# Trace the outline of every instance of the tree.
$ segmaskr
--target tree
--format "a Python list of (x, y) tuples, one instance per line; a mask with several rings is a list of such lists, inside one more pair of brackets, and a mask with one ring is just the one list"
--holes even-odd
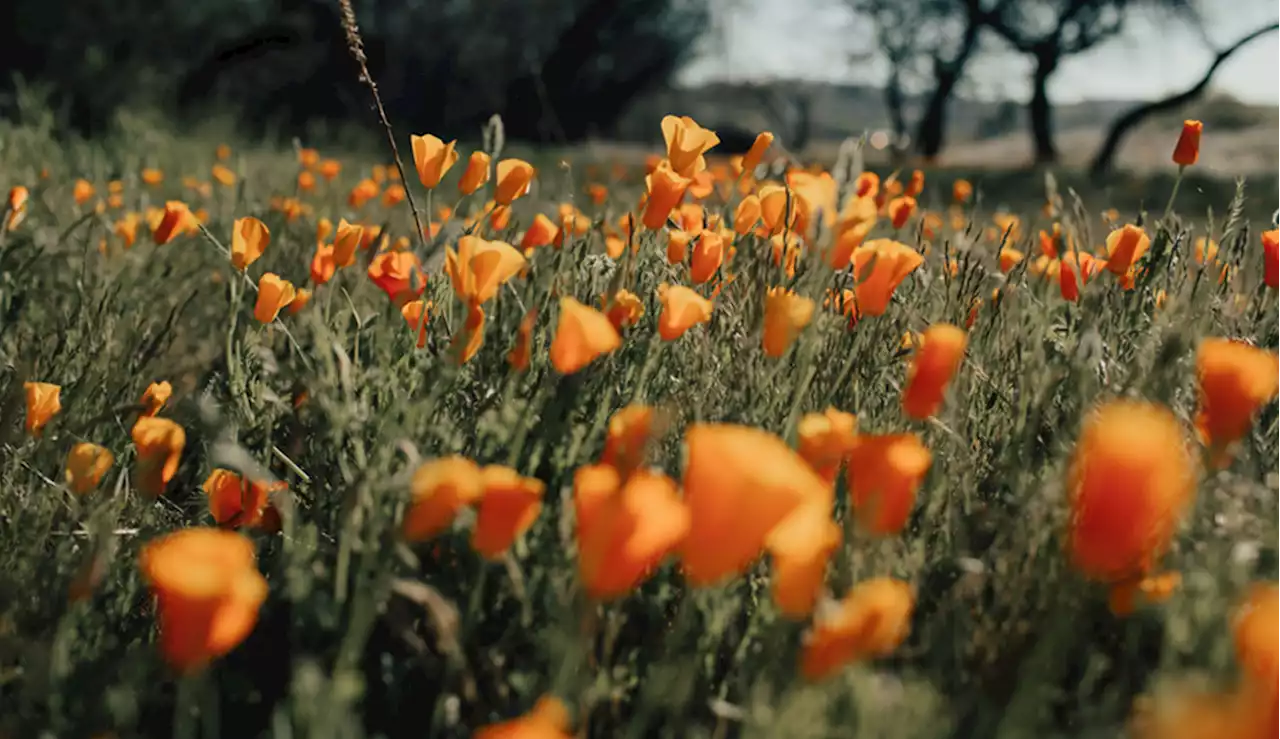
[(1208, 89), (1213, 77), (1222, 64), (1242, 48), (1255, 40), (1280, 29), (1280, 23), (1273, 22), (1260, 27), (1241, 37), (1229, 45), (1217, 51), (1214, 58), (1197, 82), (1183, 91), (1136, 106), (1117, 118), (1111, 125), (1103, 142), (1090, 165), (1090, 175), (1096, 179), (1103, 177), (1111, 171), (1117, 154), (1124, 140), (1130, 132), (1154, 115), (1175, 110), (1201, 97)]
[(949, 104), (963, 78), (968, 64), (979, 50), (982, 32), (992, 14), (1000, 13), (1013, 0), (995, 0), (984, 5), (982, 0), (846, 0), (846, 4), (857, 17), (867, 19), (872, 24), (879, 53), (889, 67), (884, 93), (891, 124), (899, 138), (910, 128), (906, 108), (910, 87), (922, 88), (922, 110), (915, 124), (915, 148), (925, 158), (934, 158), (944, 149)]
[(1032, 62), (1031, 95), (1028, 105), (1028, 119), (1034, 144), (1036, 163), (1056, 162), (1057, 152), (1054, 140), (1053, 109), (1048, 94), (1048, 84), (1064, 58), (1089, 50), (1121, 34), (1130, 12), (1142, 5), (1161, 8), (1166, 11), (1191, 16), (1195, 13), (1192, 0), (1022, 0), (1005, 3), (986, 15), (988, 26), (1019, 52), (1030, 57)]

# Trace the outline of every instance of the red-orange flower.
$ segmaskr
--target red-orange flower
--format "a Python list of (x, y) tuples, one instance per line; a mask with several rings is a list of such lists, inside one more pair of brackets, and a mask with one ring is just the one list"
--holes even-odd
[(267, 582), (256, 568), (253, 544), (241, 535), (216, 529), (196, 527), (181, 530), (146, 544), (141, 555), (141, 570), (156, 598), (161, 650), (166, 660), (177, 670), (187, 672), (198, 670), (214, 659), (231, 651), (251, 633), (256, 623), (258, 611), (267, 594)]
[(896, 650), (909, 634), (911, 617), (914, 607), (914, 595), (910, 586), (905, 582), (888, 578), (875, 578), (857, 584), (831, 613), (818, 618), (806, 638), (800, 665), (801, 674), (808, 680), (820, 680), (833, 674), (847, 664), (861, 660), (886, 656)]
[(599, 357), (613, 352), (621, 346), (621, 336), (607, 315), (568, 296), (560, 298), (560, 314), (556, 332), (550, 347), (550, 356), (553, 367), (560, 373), (566, 375), (578, 372)]
[(68, 454), (65, 463), (64, 474), (67, 486), (75, 495), (84, 495), (95, 489), (114, 463), (114, 455), (104, 447), (92, 443), (82, 442), (75, 445)]
[(798, 620), (806, 618), (813, 610), (821, 593), (829, 557), (841, 543), (841, 529), (832, 519), (828, 501), (822, 500), (800, 506), (769, 533), (765, 546), (770, 555), (772, 566), (771, 582), (773, 598), (780, 611), (785, 617)]
[(638, 296), (625, 289), (620, 289), (611, 295), (602, 299), (602, 308), (615, 328), (620, 331), (635, 325), (645, 315), (645, 306)]
[(579, 572), (585, 590), (592, 599), (604, 601), (624, 596), (638, 586), (666, 556), (677, 548), (690, 529), (690, 514), (678, 495), (675, 482), (665, 475), (653, 472), (637, 472), (625, 478), (611, 465), (601, 464), (579, 468), (574, 477), (574, 498), (577, 526)]
[(917, 205), (915, 198), (908, 196), (901, 196), (890, 201), (887, 210), (892, 224), (894, 228), (902, 228), (914, 213)]
[(641, 221), (647, 229), (655, 230), (663, 226), (671, 212), (679, 203), (690, 183), (689, 179), (680, 175), (665, 160), (647, 178), (647, 197)]
[(710, 320), (713, 307), (713, 303), (686, 286), (665, 284), (659, 286), (659, 299), (663, 307), (658, 324), (659, 335), (663, 340), (672, 341), (679, 338), (692, 327)]
[(1210, 447), (1219, 463), (1224, 464), (1231, 459), (1226, 447), (1245, 435), (1259, 409), (1276, 397), (1280, 384), (1280, 358), (1273, 352), (1257, 348), (1241, 342), (1211, 337), (1202, 342), (1197, 353), (1197, 375), (1199, 386), (1199, 407), (1196, 424), (1204, 443)]
[(907, 416), (917, 419), (925, 419), (935, 414), (943, 401), (946, 388), (963, 358), (967, 342), (967, 332), (949, 324), (934, 324), (923, 333), (921, 345), (914, 354), (902, 398), (903, 409)]
[(644, 405), (629, 405), (614, 413), (608, 424), (605, 447), (601, 457), (601, 462), (613, 467), (625, 478), (643, 463), (650, 442), (656, 432), (657, 420), (654, 409)]
[(569, 730), (570, 723), (568, 711), (561, 701), (553, 697), (544, 697), (538, 701), (530, 713), (515, 719), (479, 728), (474, 735), (474, 739), (573, 739)]
[(1173, 162), (1181, 167), (1190, 166), (1196, 164), (1198, 160), (1203, 124), (1197, 120), (1187, 120), (1183, 122), (1183, 127), (1173, 153), (1172, 158)]
[(1105, 582), (1117, 582), (1146, 575), (1170, 543), (1183, 513), (1188, 509), (1195, 493), (1195, 472), (1182, 429), (1173, 414), (1161, 406), (1130, 400), (1110, 401), (1091, 413), (1077, 442), (1066, 485), (1071, 511), (1067, 547), (1072, 564), (1087, 577)]
[(189, 232), (196, 221), (194, 216), (187, 205), (180, 201), (167, 201), (164, 206), (162, 218), (153, 229), (153, 241), (158, 245), (168, 244), (177, 234)]
[(145, 406), (140, 415), (147, 416), (155, 416), (165, 405), (173, 394), (172, 384), (167, 381), (152, 383), (145, 390), (140, 400), (140, 404)]
[(1143, 229), (1131, 223), (1109, 233), (1106, 239), (1106, 246), (1107, 256), (1106, 269), (1116, 275), (1124, 275), (1130, 271), (1134, 265), (1146, 252), (1150, 246), (1150, 239)]
[(517, 342), (508, 355), (508, 363), (515, 371), (522, 372), (528, 369), (531, 361), (531, 353), (532, 335), (535, 324), (537, 313), (536, 309), (530, 309), (522, 319), (517, 329)]
[(857, 421), (855, 415), (828, 407), (823, 413), (807, 413), (797, 424), (798, 450), (801, 457), (828, 483), (833, 483), (840, 467), (853, 451), (857, 437)]
[(268, 483), (261, 481), (251, 481), (232, 471), (219, 468), (213, 470), (203, 485), (203, 490), (208, 498), (210, 512), (217, 523), (224, 526), (235, 527), (241, 526), (252, 527), (261, 525), (272, 493), (286, 488), (287, 484), (283, 482)]
[(851, 503), (860, 524), (867, 532), (876, 535), (895, 535), (904, 528), (914, 505), (917, 489), (931, 465), (932, 455), (915, 434), (871, 435), (859, 434), (849, 458), (847, 477)]
[(44, 426), (61, 410), (60, 395), (61, 386), (55, 384), (39, 382), (24, 382), (24, 388), (26, 399), (26, 412), (25, 429), (27, 433), (34, 437), (39, 437)]
[(425, 348), (427, 336), (426, 332), (429, 322), (429, 311), (432, 306), (431, 301), (425, 301), (421, 299), (406, 302), (401, 308), (401, 314), (410, 328), (415, 332), (417, 349)]
[(390, 251), (377, 254), (371, 261), (367, 273), (369, 278), (385, 292), (395, 305), (400, 306), (420, 296), (425, 289), (425, 276), (418, 258), (412, 251)]
[(140, 492), (153, 498), (160, 495), (176, 473), (185, 443), (185, 431), (180, 425), (166, 418), (143, 416), (135, 422), (131, 435), (137, 454), (137, 486)]
[(953, 201), (958, 204), (962, 204), (968, 201), (972, 195), (973, 189), (972, 184), (961, 178), (953, 183)]
[(457, 455), (430, 460), (416, 470), (410, 483), (411, 501), (401, 527), (402, 536), (410, 542), (422, 541), (437, 535), (450, 527), (461, 509), (479, 500), (484, 490), (480, 467), (470, 460)]
[(723, 262), (724, 258), (724, 241), (720, 234), (712, 230), (703, 230), (699, 235), (693, 247), (691, 262), (690, 279), (693, 284), (702, 284), (712, 279)]
[(519, 246), (524, 250), (551, 245), (556, 239), (559, 233), (559, 229), (552, 220), (542, 213), (538, 213), (522, 238)]
[(541, 510), (545, 486), (540, 480), (524, 477), (509, 467), (491, 465), (481, 469), (481, 479), (483, 490), (479, 503), (476, 524), (472, 534), (472, 548), (488, 559), (497, 559), (535, 522)]
[(764, 324), (762, 341), (765, 355), (772, 358), (777, 358), (782, 356), (812, 319), (816, 307), (813, 300), (798, 295), (781, 287), (768, 288), (765, 300)]
[(1264, 280), (1266, 285), (1273, 288), (1280, 288), (1280, 230), (1274, 229), (1262, 233), (1261, 238), (1264, 251)]
[(857, 248), (853, 253), (854, 274), (856, 279), (855, 292), (858, 314), (863, 315), (878, 316), (884, 313), (896, 288), (906, 277), (923, 263), (923, 257), (913, 249), (902, 243), (887, 239), (875, 239)]
[(830, 501), (830, 488), (805, 462), (779, 438), (756, 428), (724, 424), (698, 424), (691, 425), (686, 432), (687, 458), (683, 485), (690, 512), (690, 530), (680, 550), (685, 575), (693, 585), (711, 585), (744, 570), (759, 556), (771, 531), (801, 505)]

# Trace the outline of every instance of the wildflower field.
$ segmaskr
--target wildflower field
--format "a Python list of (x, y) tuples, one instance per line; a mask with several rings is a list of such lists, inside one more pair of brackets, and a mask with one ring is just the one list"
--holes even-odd
[(866, 168), (856, 140), (833, 163), (783, 160), (764, 133), (745, 156), (718, 155), (716, 134), (685, 117), (654, 121), (654, 155), (643, 164), (508, 152), (498, 120), (472, 145), (393, 133), (400, 159), (232, 142), (132, 128), (90, 143), (54, 137), (49, 126), (0, 124), (0, 360), (0, 737), (1119, 737), (1207, 739), (1277, 735), (1277, 239), (1273, 185), (1191, 186), (1202, 130), (1191, 121), (1171, 147), (1170, 178), (1119, 210), (1043, 177), (1026, 177), (1019, 197), (988, 198), (980, 175)]

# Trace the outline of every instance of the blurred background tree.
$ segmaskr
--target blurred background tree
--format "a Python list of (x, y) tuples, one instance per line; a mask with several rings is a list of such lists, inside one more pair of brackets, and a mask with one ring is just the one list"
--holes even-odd
[[(692, 51), (707, 25), (709, 0), (363, 0), (355, 4), (373, 73), (393, 121), (448, 136), (472, 134), (493, 112), (503, 115), (509, 138), (573, 142), (610, 127), (633, 98), (667, 82)], [(192, 118), (214, 107), (234, 113), (251, 129), (275, 123), (292, 128), (309, 121), (360, 118), (368, 106), (342, 38), (335, 1), (329, 0), (10, 0), (0, 6), (0, 67), (10, 74), (0, 85), (0, 93), (13, 92), (13, 76), (51, 86), (70, 124), (90, 134), (107, 124), (118, 107), (144, 101)]]

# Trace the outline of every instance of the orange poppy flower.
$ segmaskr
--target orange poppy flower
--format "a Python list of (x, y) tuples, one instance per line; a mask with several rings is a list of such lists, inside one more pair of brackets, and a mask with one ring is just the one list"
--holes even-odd
[(570, 721), (568, 711), (562, 702), (553, 697), (544, 697), (538, 701), (531, 712), (516, 719), (479, 728), (474, 735), (474, 739), (572, 739), (573, 735), (569, 730)]
[(800, 663), (800, 671), (807, 680), (815, 681), (831, 676), (847, 664), (861, 660), (887, 656), (899, 647), (909, 634), (911, 617), (914, 609), (914, 595), (910, 586), (903, 581), (887, 578), (876, 578), (856, 584), (831, 613), (819, 617), (806, 638)]
[(507, 358), (510, 366), (517, 372), (527, 371), (531, 361), (531, 355), (532, 335), (536, 319), (536, 309), (530, 309), (522, 319), (518, 327), (516, 344), (509, 353)]
[(155, 596), (161, 651), (170, 665), (183, 672), (197, 671), (212, 660), (231, 651), (251, 633), (256, 623), (258, 611), (268, 592), (267, 582), (255, 567), (253, 544), (237, 533), (208, 528), (196, 527), (181, 530), (145, 544), (141, 557), (141, 571)]
[(34, 437), (39, 437), (44, 426), (61, 410), (60, 395), (61, 386), (55, 384), (39, 382), (24, 382), (24, 389), (26, 397), (26, 412), (25, 429), (27, 433)]
[(674, 265), (683, 264), (688, 257), (688, 247), (691, 240), (692, 236), (689, 232), (678, 229), (670, 229), (668, 232), (667, 251), (666, 251), (668, 262)]
[(139, 214), (130, 212), (116, 222), (113, 227), (113, 234), (121, 239), (126, 248), (130, 248), (135, 244), (137, 236), (137, 230), (140, 220)]
[(683, 485), (691, 516), (689, 534), (681, 548), (681, 559), (687, 579), (696, 586), (712, 585), (747, 568), (761, 553), (767, 536), (782, 521), (802, 505), (831, 500), (830, 488), (806, 463), (779, 438), (761, 430), (744, 426), (698, 423), (686, 430), (687, 459)]
[(511, 245), (501, 241), (487, 241), (471, 234), (460, 238), (457, 243), (457, 251), (447, 247), (445, 267), (457, 296), (464, 301), (483, 303), (491, 299), (502, 285), (522, 271), (527, 263), (525, 257)]
[(602, 300), (602, 308), (615, 328), (620, 331), (635, 325), (645, 314), (645, 306), (638, 296), (625, 289), (620, 289), (610, 296)]
[(29, 199), (29, 192), (27, 188), (23, 186), (15, 186), (10, 189), (7, 200), (7, 228), (11, 230), (17, 227), (21, 222), (25, 216)]
[(1261, 239), (1264, 250), (1264, 283), (1273, 288), (1280, 288), (1280, 230), (1274, 229), (1262, 233)]
[(295, 315), (304, 309), (309, 302), (312, 296), (312, 291), (304, 288), (297, 288), (295, 292), (295, 296), (291, 302), (287, 305), (287, 309), (290, 315)]
[(1172, 161), (1182, 167), (1192, 166), (1197, 163), (1203, 126), (1202, 122), (1195, 120), (1185, 120), (1172, 156)]
[(195, 221), (195, 217), (186, 204), (180, 201), (167, 201), (164, 206), (162, 217), (155, 226), (152, 233), (154, 242), (158, 245), (168, 244), (178, 234), (190, 231)]
[(716, 231), (704, 230), (699, 234), (692, 252), (690, 278), (693, 284), (702, 284), (709, 281), (720, 267), (724, 258), (724, 242), (722, 238)]
[(797, 423), (798, 452), (814, 471), (830, 484), (834, 482), (840, 466), (850, 455), (856, 442), (857, 424), (855, 415), (829, 407), (823, 413), (808, 413)]
[(135, 422), (131, 434), (137, 453), (137, 486), (140, 492), (153, 498), (160, 495), (176, 473), (186, 439), (184, 429), (176, 423), (166, 418), (143, 416)]
[(416, 171), (423, 187), (430, 189), (437, 187), (444, 175), (456, 162), (460, 154), (455, 150), (456, 141), (444, 142), (435, 135), (411, 135), (411, 144)]
[(288, 487), (284, 482), (269, 483), (244, 479), (234, 471), (218, 468), (213, 470), (204, 483), (202, 489), (208, 498), (210, 513), (218, 524), (230, 527), (253, 527), (262, 525), (264, 512), (268, 506), (269, 494)]
[(593, 204), (599, 206), (604, 203), (608, 196), (608, 189), (605, 185), (597, 183), (592, 183), (587, 186), (586, 193)]
[(798, 295), (781, 287), (768, 288), (765, 301), (764, 324), (762, 343), (765, 355), (772, 358), (781, 357), (796, 339), (800, 331), (811, 322), (816, 305), (812, 300)]
[[(461, 194), (465, 196), (473, 193), (489, 181), (490, 175), (490, 156), (482, 151), (475, 151), (470, 155), (465, 169), (458, 183), (458, 188)], [(429, 187), (435, 187), (443, 173), (442, 169), (435, 177), (435, 183)], [(454, 162), (458, 156), (456, 152), (452, 152), (453, 141), (449, 145)], [(422, 166), (418, 165), (420, 180), (422, 176)], [(452, 164), (452, 160), (443, 168), (447, 170)], [(415, 162), (417, 155), (417, 151), (415, 147)]]
[(166, 405), (173, 393), (172, 385), (167, 381), (150, 383), (144, 392), (139, 402), (145, 408), (139, 413), (143, 416), (155, 416)]
[(741, 171), (750, 176), (763, 160), (764, 155), (773, 142), (775, 137), (771, 132), (765, 131), (759, 133), (751, 146), (743, 156), (739, 165)]
[(232, 187), (236, 182), (237, 178), (235, 173), (227, 167), (219, 163), (214, 165), (211, 170), (211, 175), (215, 181), (226, 187)]
[(1280, 703), (1280, 636), (1280, 626), (1280, 590), (1275, 583), (1259, 583), (1252, 586), (1231, 620), (1236, 659), (1243, 672), (1242, 696), (1256, 710), (1251, 711), (1269, 731), (1275, 732), (1277, 720), (1277, 707)]
[(1146, 253), (1150, 246), (1150, 239), (1142, 228), (1130, 224), (1118, 229), (1111, 231), (1106, 238), (1106, 246), (1107, 256), (1106, 269), (1116, 275), (1123, 275), (1129, 272), (1137, 261)]
[(760, 187), (757, 194), (760, 204), (760, 217), (768, 233), (773, 234), (779, 233), (796, 222), (799, 207), (793, 194), (785, 187), (775, 184), (770, 184)]
[(318, 167), (320, 175), (327, 181), (331, 181), (335, 179), (341, 171), (342, 167), (339, 161), (332, 159), (326, 159), (319, 163)]
[(657, 431), (658, 423), (654, 409), (644, 405), (629, 405), (614, 413), (608, 424), (605, 446), (600, 462), (615, 468), (624, 479), (640, 466), (645, 458), (649, 444)]
[(298, 157), (299, 165), (303, 168), (309, 170), (316, 167), (320, 161), (320, 156), (318, 151), (313, 148), (303, 148), (298, 151)]
[(231, 154), (231, 150), (230, 146), (224, 143), (225, 144), (219, 144), (215, 149), (215, 158), (220, 161), (224, 161), (230, 158)]
[(765, 547), (771, 556), (772, 570), (771, 580), (773, 599), (784, 617), (799, 620), (806, 618), (813, 611), (821, 592), (829, 558), (841, 542), (841, 528), (831, 519), (830, 506), (825, 500), (801, 506), (772, 530), (766, 538)]
[(348, 198), (348, 204), (354, 209), (360, 209), (370, 200), (377, 197), (380, 192), (380, 187), (373, 179), (365, 178), (358, 182), (349, 193)]
[(552, 220), (542, 213), (536, 214), (532, 223), (526, 231), (520, 243), (520, 247), (525, 250), (552, 245), (559, 235), (559, 229)]
[(621, 346), (621, 336), (605, 314), (568, 296), (560, 298), (560, 313), (556, 332), (550, 347), (550, 356), (552, 364), (559, 373), (566, 375), (578, 372), (600, 356), (611, 353)]
[(345, 219), (341, 219), (336, 229), (333, 246), (334, 262), (337, 267), (346, 267), (355, 263), (355, 254), (362, 242), (365, 234), (365, 227), (360, 224), (352, 224)]
[(314, 190), (316, 183), (315, 176), (311, 171), (304, 171), (298, 173), (296, 182), (298, 190), (305, 192), (309, 192)]
[(486, 315), (480, 303), (476, 302), (467, 302), (467, 308), (468, 312), (464, 323), (451, 340), (451, 350), (459, 364), (464, 364), (476, 355), (483, 344)]
[(1280, 360), (1276, 353), (1227, 339), (1210, 338), (1202, 341), (1197, 353), (1197, 377), (1199, 385), (1199, 406), (1196, 425), (1204, 443), (1212, 449), (1219, 465), (1231, 461), (1226, 447), (1246, 435), (1257, 412), (1275, 397), (1280, 386)]
[(923, 257), (913, 249), (897, 241), (886, 239), (875, 239), (857, 248), (853, 254), (854, 273), (856, 281), (855, 290), (858, 311), (861, 315), (878, 316), (884, 313), (895, 290), (906, 277), (923, 263)]
[(908, 417), (923, 420), (935, 414), (943, 401), (946, 388), (963, 358), (967, 342), (967, 332), (948, 324), (935, 324), (924, 331), (920, 348), (915, 352), (902, 397), (903, 409)]
[(411, 501), (401, 526), (402, 537), (411, 542), (418, 542), (434, 537), (450, 527), (461, 509), (478, 501), (484, 492), (484, 485), (479, 467), (472, 461), (460, 456), (450, 456), (432, 460), (423, 464), (416, 470), (410, 483)]
[(236, 220), (233, 225), (232, 234), (231, 259), (233, 267), (238, 270), (243, 271), (251, 264), (261, 257), (270, 242), (270, 232), (266, 225), (258, 219), (253, 217), (244, 217)]
[(388, 251), (377, 254), (371, 261), (366, 274), (379, 288), (383, 290), (395, 305), (400, 306), (409, 301), (415, 299), (424, 292), (426, 279), (417, 255), (410, 251)]
[(915, 434), (872, 435), (859, 434), (850, 454), (847, 475), (851, 503), (860, 524), (868, 533), (881, 536), (896, 535), (905, 527), (914, 504), (918, 487), (931, 466), (932, 455)]
[(953, 182), (953, 191), (952, 195), (954, 203), (959, 204), (966, 203), (972, 195), (973, 187), (971, 183), (963, 179)]
[(323, 244), (318, 244), (310, 266), (310, 280), (317, 285), (322, 285), (331, 280), (336, 271), (335, 249), (333, 245)]
[(661, 560), (676, 549), (689, 531), (690, 513), (680, 498), (674, 481), (665, 475), (652, 472), (637, 472), (624, 479), (612, 466), (602, 464), (580, 467), (574, 475), (574, 498), (577, 526), (579, 572), (586, 593), (594, 600), (605, 601), (621, 597), (633, 590), (657, 567)]
[(85, 442), (81, 442), (73, 446), (66, 459), (64, 472), (66, 484), (74, 494), (82, 496), (95, 489), (114, 463), (114, 455), (107, 449), (99, 445)]
[(510, 205), (514, 200), (523, 196), (529, 192), (535, 171), (532, 165), (525, 161), (518, 159), (507, 159), (499, 162), (496, 167), (497, 182), (494, 197), (495, 202), (501, 205)]
[(658, 324), (659, 335), (663, 340), (672, 341), (679, 338), (692, 327), (710, 320), (713, 307), (713, 303), (691, 289), (680, 285), (666, 285), (665, 283), (659, 286), (659, 299), (663, 307)]
[(879, 194), (880, 186), (880, 178), (875, 172), (865, 171), (860, 174), (855, 183), (855, 193), (857, 197), (862, 198), (867, 197), (874, 198)]
[(758, 195), (753, 194), (745, 197), (739, 204), (735, 211), (733, 226), (734, 231), (739, 235), (745, 235), (751, 231), (761, 219), (761, 203)]
[(93, 197), (95, 193), (95, 188), (91, 183), (84, 179), (80, 179), (75, 182), (73, 189), (73, 196), (74, 200), (77, 205), (82, 205)]
[(1181, 517), (1191, 504), (1195, 491), (1195, 470), (1182, 429), (1173, 414), (1161, 406), (1130, 400), (1110, 401), (1091, 413), (1077, 442), (1066, 483), (1071, 512), (1067, 545), (1071, 563), (1087, 577), (1105, 582), (1118, 582), (1147, 574), (1171, 541)]
[(428, 314), (432, 305), (431, 301), (417, 299), (405, 303), (401, 308), (401, 314), (410, 328), (416, 333), (416, 346), (420, 349), (425, 347), (427, 336), (426, 331), (428, 324)]
[(260, 323), (267, 324), (275, 320), (280, 310), (287, 306), (296, 297), (296, 289), (292, 283), (268, 272), (261, 277), (258, 284), (259, 287), (253, 315)]
[(680, 175), (665, 161), (646, 178), (648, 195), (641, 220), (645, 227), (651, 230), (656, 230), (665, 224), (673, 208), (678, 205), (690, 183), (689, 179)]
[(901, 196), (890, 201), (888, 207), (888, 213), (894, 228), (899, 229), (903, 227), (915, 211), (917, 206), (916, 201), (912, 196)]
[(687, 116), (678, 117), (668, 114), (661, 120), (661, 127), (667, 150), (667, 160), (671, 169), (683, 178), (691, 178), (706, 168), (704, 156), (705, 152), (717, 145), (720, 141), (715, 132), (701, 127), (691, 118)]
[(164, 174), (160, 169), (154, 168), (143, 168), (140, 173), (140, 177), (144, 184), (153, 187), (160, 185), (164, 179)]
[(1078, 301), (1081, 287), (1102, 271), (1106, 264), (1086, 252), (1071, 251), (1063, 255), (1062, 259), (1058, 263), (1058, 275), (1061, 294), (1064, 299), (1071, 302)]
[(481, 469), (482, 494), (478, 504), (477, 520), (472, 535), (472, 547), (476, 552), (489, 559), (497, 559), (535, 522), (541, 510), (545, 487), (544, 483), (538, 479), (524, 477), (509, 467), (490, 465)]
[(1008, 273), (1024, 260), (1025, 256), (1022, 251), (1008, 247), (1003, 247), (999, 253), (998, 259), (1001, 272)]

